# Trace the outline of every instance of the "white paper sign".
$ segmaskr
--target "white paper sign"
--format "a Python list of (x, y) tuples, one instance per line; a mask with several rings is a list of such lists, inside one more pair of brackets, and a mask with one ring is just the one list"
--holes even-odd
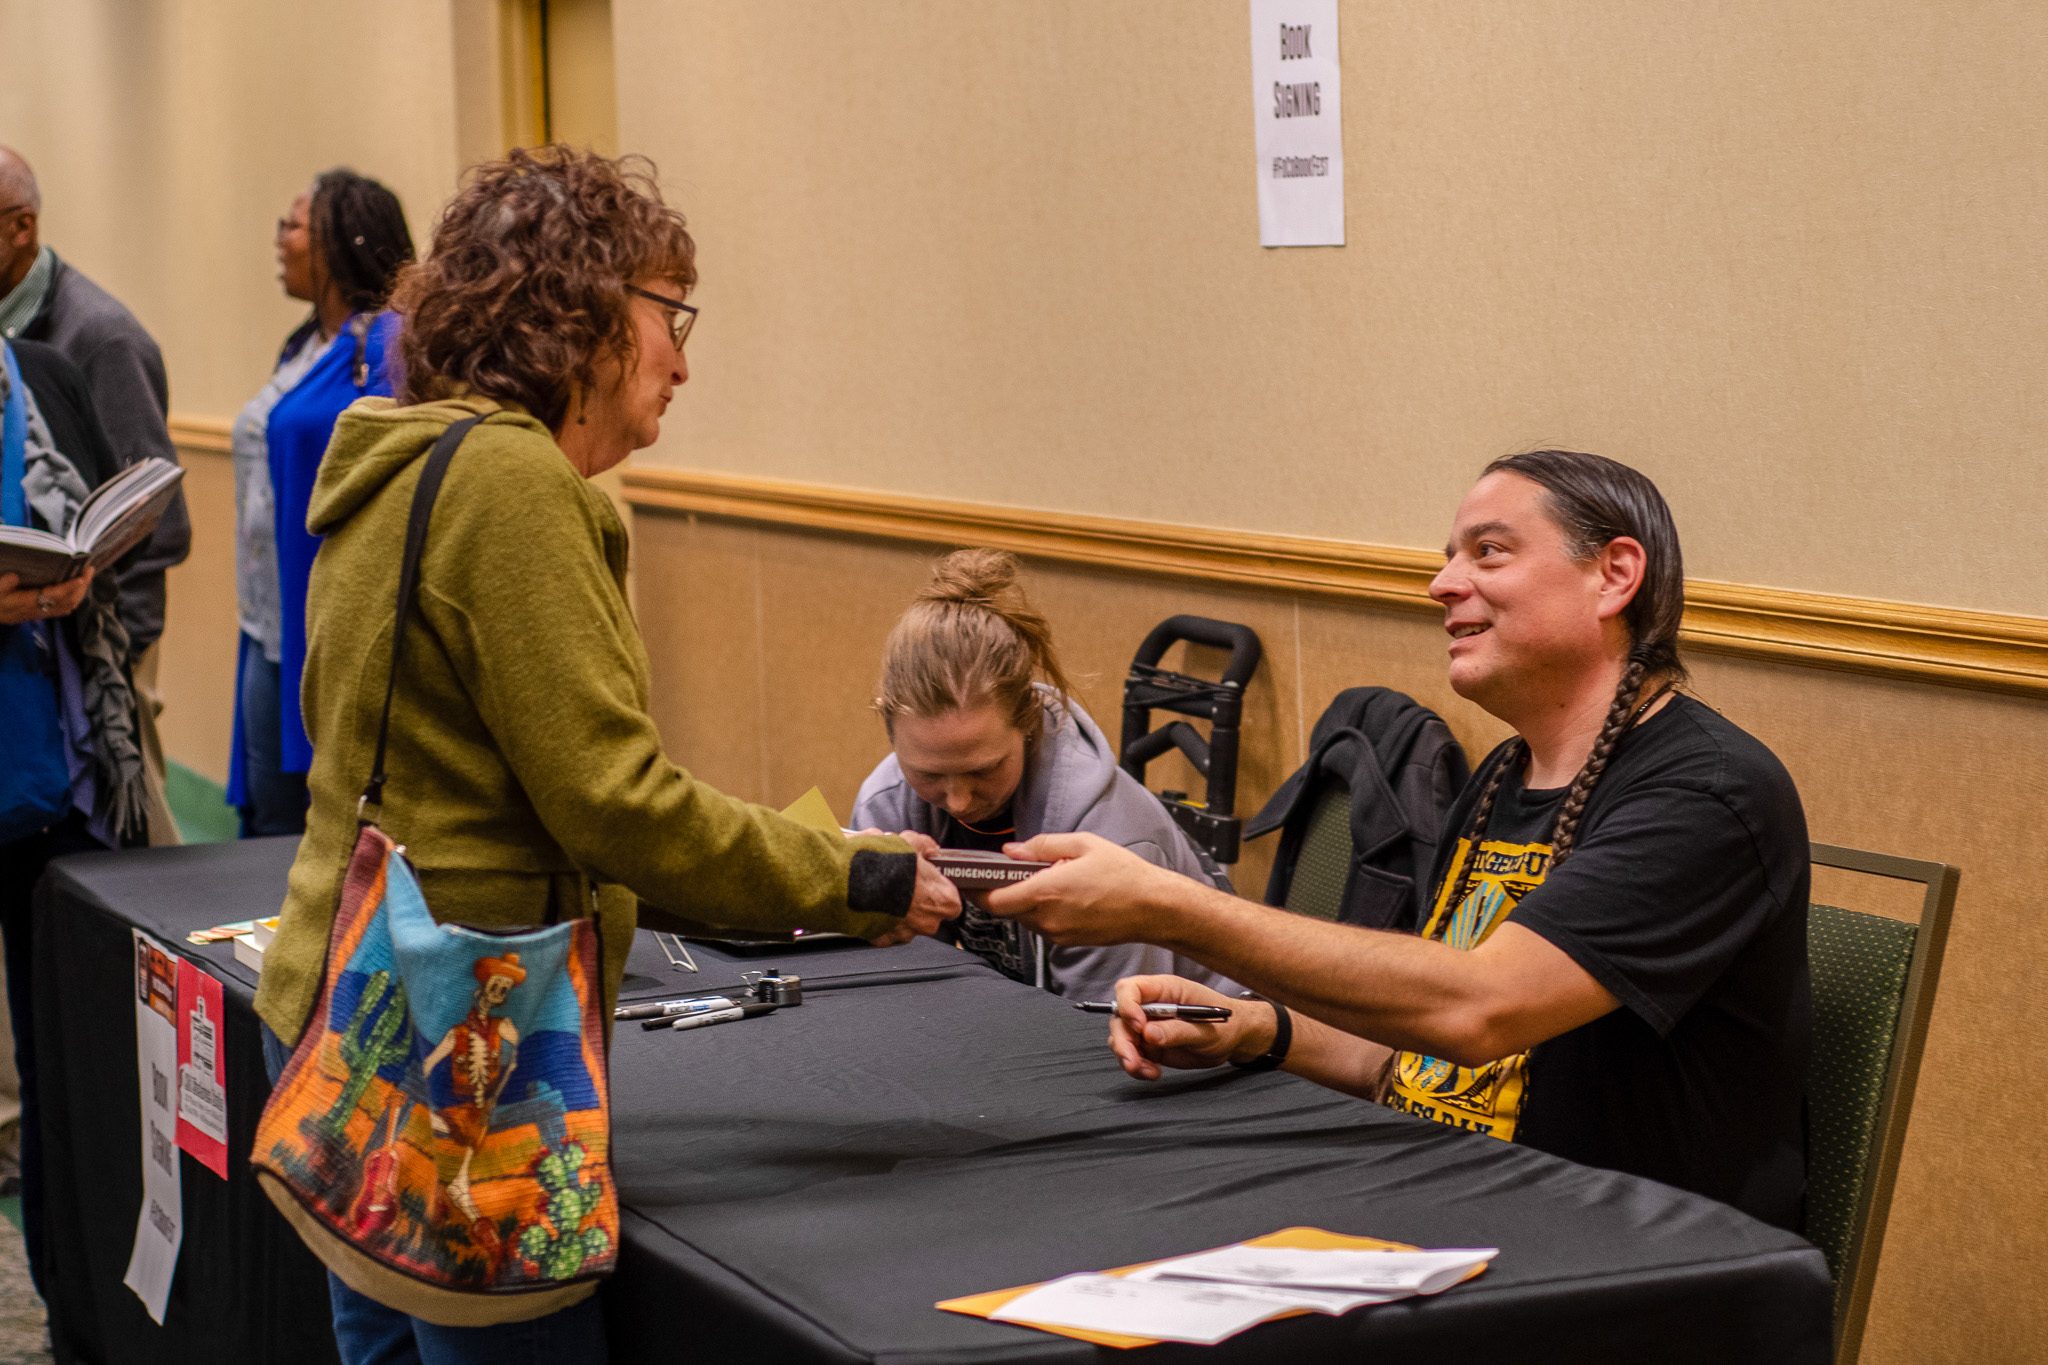
[(154, 1320), (162, 1325), (182, 1236), (182, 1209), (179, 1151), (176, 1138), (178, 1029), (177, 1024), (177, 959), (162, 945), (137, 929), (133, 934), (135, 963), (137, 1068), (142, 1140), (143, 1197), (130, 1261), (123, 1282), (136, 1293)]
[(1337, 0), (1251, 0), (1252, 75), (1258, 169), (1257, 190), (1262, 246), (1342, 245), (1344, 241), (1344, 185)]
[(190, 1015), (191, 1061), (180, 1068), (179, 1117), (214, 1142), (225, 1143), (227, 1139), (226, 1095), (218, 1080), (217, 1055), (217, 1024), (207, 1015), (205, 997), (200, 997)]

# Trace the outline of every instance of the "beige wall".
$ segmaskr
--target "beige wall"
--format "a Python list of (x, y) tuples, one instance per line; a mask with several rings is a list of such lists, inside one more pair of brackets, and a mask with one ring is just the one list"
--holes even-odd
[(1342, 4), (1349, 243), (1342, 250), (1257, 247), (1246, 5), (1175, 0), (867, 0), (859, 5), (615, 0), (622, 145), (653, 154), (702, 234), (704, 320), (692, 345), (693, 386), (656, 458), (697, 466), (943, 496), (1426, 547), (1439, 544), (1454, 497), (1486, 457), (1536, 443), (1571, 443), (1633, 460), (1657, 476), (1677, 507), (1696, 577), (2023, 613), (2043, 613), (2048, 521), (2014, 478), (2048, 439), (2048, 295), (2038, 269), (2040, 224), (2048, 219), (2047, 8), (2032, 0), (1651, 4), (1596, 0)]
[(175, 410), (229, 417), (263, 384), (285, 335), (306, 313), (278, 290), (273, 223), (319, 171), (341, 163), (387, 182), (405, 203), (416, 237), (422, 238), (457, 174), (450, 0), (359, 0), (343, 5), (294, 0), (0, 0), (0, 30), (11, 58), (0, 92), (0, 139), (21, 151), (36, 168), (44, 192), (43, 238), (125, 301), (164, 347)]
[[(35, 166), (43, 193), (42, 239), (121, 298), (160, 342), (166, 360), (174, 413), (230, 418), (265, 381), (284, 337), (307, 312), (279, 290), (273, 243), (275, 221), (320, 170), (342, 163), (384, 181), (399, 195), (422, 244), (458, 173), (460, 133), (482, 147), (496, 135), (494, 107), (473, 110), (459, 130), (457, 87), (474, 72), (456, 68), (455, 10), (466, 10), (472, 26), (495, 13), (480, 0), (97, 0), (0, 0), (0, 45), (11, 55), (0, 88), (0, 141), (17, 148)], [(174, 572), (161, 678), (167, 706), (162, 722), (167, 755), (219, 781), (226, 777), (235, 638), (231, 483), (224, 459), (186, 453), (194, 524), (193, 560)]]

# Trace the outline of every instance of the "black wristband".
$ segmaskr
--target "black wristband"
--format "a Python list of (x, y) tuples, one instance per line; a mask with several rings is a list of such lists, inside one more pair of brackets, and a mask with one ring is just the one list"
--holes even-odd
[(1232, 1061), (1231, 1065), (1242, 1071), (1257, 1072), (1275, 1069), (1283, 1064), (1291, 1047), (1293, 1032), (1290, 1012), (1277, 1001), (1267, 1000), (1275, 1012), (1275, 1031), (1272, 1046), (1267, 1052), (1251, 1060), (1242, 1062)]

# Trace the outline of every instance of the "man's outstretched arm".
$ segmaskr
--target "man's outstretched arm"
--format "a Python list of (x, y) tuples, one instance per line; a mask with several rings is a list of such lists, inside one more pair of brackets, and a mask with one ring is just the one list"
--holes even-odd
[[(1348, 1035), (1470, 1066), (1509, 1056), (1617, 1009), (1619, 1001), (1560, 949), (1520, 925), (1504, 924), (1471, 952), (1412, 936), (1336, 924), (1249, 902), (1151, 865), (1094, 835), (1045, 835), (1009, 849), (1015, 857), (1056, 861), (1056, 865), (1024, 881), (988, 894), (987, 907), (1063, 945), (1150, 942), (1187, 956)], [(1360, 1063), (1348, 1051), (1331, 1065), (1348, 1074)]]

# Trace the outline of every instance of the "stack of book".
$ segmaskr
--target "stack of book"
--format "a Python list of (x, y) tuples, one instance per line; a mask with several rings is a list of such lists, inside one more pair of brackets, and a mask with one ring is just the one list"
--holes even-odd
[(251, 927), (248, 933), (236, 936), (234, 940), (234, 954), (238, 961), (260, 973), (262, 968), (265, 953), (276, 932), (279, 920), (274, 916), (269, 918), (251, 922)]

